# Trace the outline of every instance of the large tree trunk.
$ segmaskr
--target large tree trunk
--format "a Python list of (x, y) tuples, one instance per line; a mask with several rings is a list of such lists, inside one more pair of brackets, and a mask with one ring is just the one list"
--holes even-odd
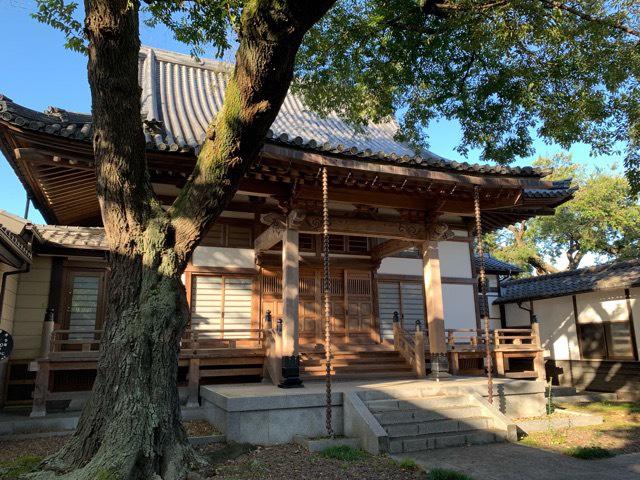
[(176, 379), (180, 336), (189, 319), (185, 291), (180, 278), (197, 243), (236, 192), (238, 183), (258, 154), (268, 129), (278, 113), (292, 79), (295, 56), (305, 32), (325, 13), (335, 0), (248, 1), (243, 11), (235, 70), (228, 83), (224, 107), (212, 125), (191, 177), (167, 213), (153, 193), (146, 164), (144, 139), (140, 119), (140, 92), (137, 77), (139, 44), (137, 0), (85, 0), (85, 30), (89, 39), (89, 82), (91, 87), (97, 191), (110, 250), (108, 288), (108, 307), (96, 380), (74, 436), (62, 450), (44, 462), (43, 479), (55, 472), (67, 479), (93, 479), (170, 480), (181, 479), (199, 460), (189, 445), (181, 421)]

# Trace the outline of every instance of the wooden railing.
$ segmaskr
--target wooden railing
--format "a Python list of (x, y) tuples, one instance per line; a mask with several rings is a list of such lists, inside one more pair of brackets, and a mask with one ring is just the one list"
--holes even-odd
[[(502, 350), (502, 351), (521, 350), (535, 350), (539, 349), (539, 343), (538, 338), (534, 329), (496, 329), (489, 331), (489, 344), (491, 351)], [(448, 351), (477, 351), (485, 349), (486, 341), (485, 332), (481, 329), (446, 329), (447, 343)]]
[(50, 334), (49, 351), (54, 356), (65, 356), (69, 357), (76, 356), (97, 356), (100, 348), (100, 343), (104, 330), (93, 330), (83, 331), (64, 329), (53, 329)]
[(181, 342), (181, 354), (203, 352), (210, 350), (245, 348), (259, 349), (263, 348), (265, 332), (261, 329), (221, 329), (199, 328), (191, 328), (184, 331)]
[[(493, 366), (498, 375), (516, 378), (536, 378), (545, 379), (544, 361), (539, 332), (539, 325), (535, 322), (531, 328), (513, 328), (497, 329), (489, 331), (489, 350), (492, 357)], [(446, 329), (447, 349), (449, 353), (451, 371), (454, 375), (460, 371), (460, 358), (482, 358), (486, 353), (487, 339), (483, 330), (479, 329)], [(513, 372), (509, 371), (509, 363), (510, 359), (532, 359), (534, 369), (525, 371)]]
[[(217, 329), (198, 328), (194, 329), (185, 329), (181, 341), (181, 356), (188, 355), (203, 354), (215, 350), (242, 349), (262, 349), (264, 345), (265, 333), (262, 329)], [(97, 357), (100, 349), (100, 343), (104, 330), (99, 329), (83, 331), (54, 328), (50, 333), (50, 340), (42, 353), (52, 358), (77, 357)]]
[(395, 315), (393, 324), (394, 340), (394, 347), (411, 366), (418, 377), (420, 378), (426, 375), (425, 344), (425, 334), (419, 323), (417, 324), (415, 332), (406, 331), (402, 326)]

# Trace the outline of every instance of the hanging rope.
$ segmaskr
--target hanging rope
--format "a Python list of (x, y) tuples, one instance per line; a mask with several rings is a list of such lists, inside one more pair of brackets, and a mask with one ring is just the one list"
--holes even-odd
[(325, 335), (326, 389), (326, 432), (329, 437), (333, 437), (332, 421), (331, 388), (331, 345), (330, 322), (330, 283), (329, 260), (329, 251), (330, 247), (329, 240), (329, 216), (328, 193), (328, 172), (326, 167), (322, 167), (322, 174), (323, 212), (323, 306)]
[(483, 317), (485, 344), (486, 361), (487, 369), (488, 391), (488, 401), (493, 404), (493, 385), (492, 362), (490, 343), (490, 323), (488, 311), (487, 288), (482, 228), (480, 204), (480, 189), (476, 186), (474, 189), (474, 206), (476, 227), (477, 243), (477, 249), (479, 260), (479, 278)]

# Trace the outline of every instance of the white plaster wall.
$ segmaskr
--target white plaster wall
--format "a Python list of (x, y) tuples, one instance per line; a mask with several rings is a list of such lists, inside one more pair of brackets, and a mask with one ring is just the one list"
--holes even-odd
[[(17, 288), (18, 284), (18, 275), (10, 275), (6, 277), (5, 289), (2, 308), (2, 314), (0, 320), (0, 328), (10, 333), (14, 332), (13, 331), (14, 315), (15, 309)], [(14, 268), (4, 264), (0, 264), (0, 277), (3, 273), (15, 270)]]
[(610, 290), (612, 291), (594, 292), (576, 295), (577, 306), (578, 310), (578, 323), (599, 323), (603, 321), (626, 321), (628, 318), (628, 310), (624, 290)]
[(540, 328), (540, 334), (543, 348), (548, 351), (550, 358), (558, 360), (576, 360), (580, 359), (580, 354), (575, 322), (575, 317), (573, 309), (572, 296), (565, 296), (554, 298), (534, 301), (534, 312), (537, 316)]
[(378, 270), (378, 274), (399, 275), (413, 275), (422, 278), (423, 272), (421, 259), (395, 258), (390, 257), (383, 259)]
[(442, 241), (438, 243), (441, 271), (441, 276), (445, 277), (468, 278), (472, 278), (472, 270), (470, 252), (468, 243), (464, 242), (450, 241)]
[[(519, 308), (516, 303), (505, 304), (505, 322), (507, 327), (529, 327), (530, 323), (530, 317), (529, 312)], [(529, 308), (527, 301), (524, 307)]]
[(445, 323), (445, 328), (450, 329), (473, 329), (477, 328), (476, 320), (475, 299), (472, 285), (458, 284), (443, 284), (442, 287), (444, 311)]
[(200, 246), (195, 249), (192, 259), (193, 266), (224, 267), (249, 268), (255, 268), (255, 254), (253, 249), (217, 247)]
[(629, 289), (630, 293), (630, 300), (632, 309), (632, 313), (634, 326), (636, 341), (636, 345), (640, 350), (640, 288), (637, 287)]

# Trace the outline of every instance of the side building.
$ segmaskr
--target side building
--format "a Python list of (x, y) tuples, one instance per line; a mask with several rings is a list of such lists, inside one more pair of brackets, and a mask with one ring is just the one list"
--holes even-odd
[(640, 260), (630, 260), (610, 263), (593, 267), (518, 280), (513, 280), (503, 283), (500, 296), (493, 304), (502, 308), (504, 325), (508, 327), (528, 326), (535, 317), (539, 323), (540, 334), (545, 352), (547, 374), (556, 384), (575, 387), (582, 390), (617, 392), (620, 397), (637, 397), (640, 390), (640, 367), (638, 346), (640, 342)]

